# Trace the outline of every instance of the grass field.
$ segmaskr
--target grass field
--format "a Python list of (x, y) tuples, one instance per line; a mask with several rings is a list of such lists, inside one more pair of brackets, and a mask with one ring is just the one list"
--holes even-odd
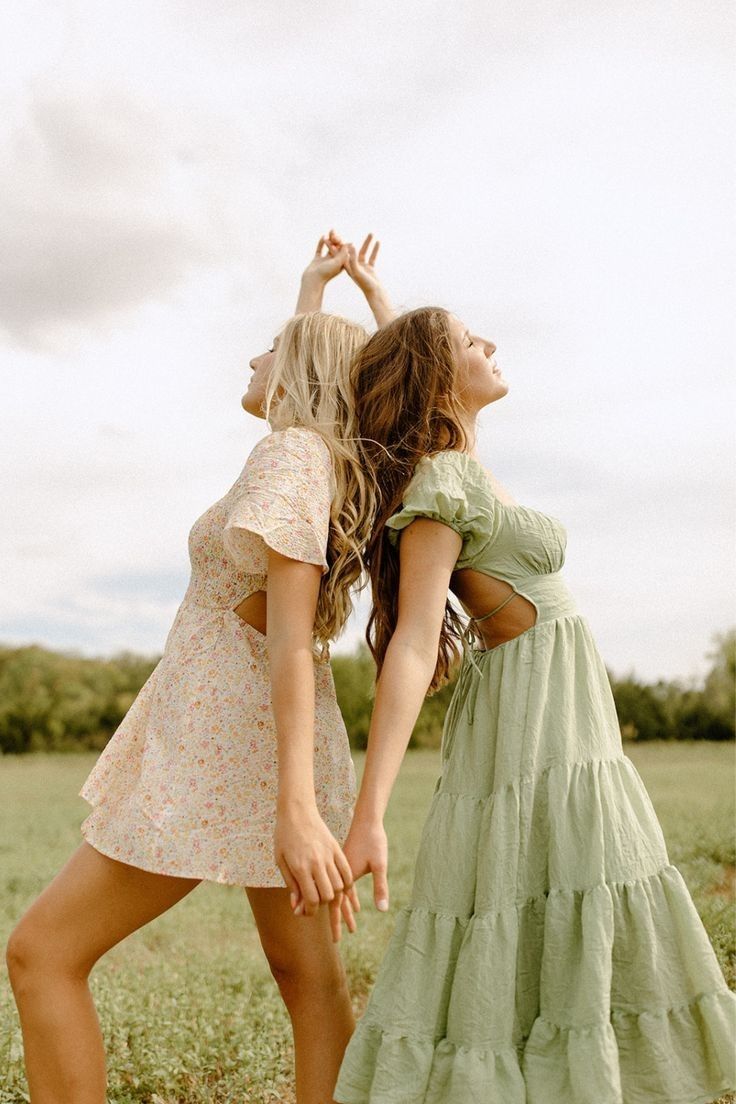
[[(94, 971), (92, 981), (109, 1053), (110, 1104), (257, 1104), (292, 1101), (290, 1027), (259, 945), (243, 892), (236, 888), (203, 884), (179, 906), (113, 950)], [(736, 954), (734, 926), (734, 745), (676, 744), (626, 747), (645, 782), (661, 820), (672, 858), (687, 880), (730, 985), (736, 989)], [(12, 924), (79, 842), (78, 826), (87, 807), (75, 794), (95, 759), (92, 755), (40, 756), (0, 759), (0, 934), (3, 944)], [(370, 886), (364, 882), (358, 934), (343, 937), (342, 950), (359, 1010), (392, 927), (392, 913), (406, 901), (421, 827), (438, 771), (438, 753), (417, 751), (408, 755), (390, 807), (392, 912), (387, 917), (370, 908)], [(27, 1101), (17, 1017), (4, 970), (0, 978), (0, 1104)]]

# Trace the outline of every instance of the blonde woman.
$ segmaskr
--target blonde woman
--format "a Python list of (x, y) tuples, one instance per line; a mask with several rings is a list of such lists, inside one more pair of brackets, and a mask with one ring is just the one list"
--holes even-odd
[[(106, 1076), (102, 1037), (87, 981), (92, 967), (108, 949), (179, 902), (203, 880), (244, 886), (263, 947), (293, 1023), (298, 1104), (328, 1100), (354, 1020), (337, 943), (341, 917), (352, 931), (358, 901), (341, 844), (350, 824), (355, 788), (354, 770), (329, 666), (329, 641), (341, 631), (351, 609), (350, 587), (358, 578), (372, 510), (372, 498), (356, 460), (348, 366), (368, 335), (358, 324), (320, 312), (324, 285), (344, 267), (345, 248), (331, 249), (323, 237), (303, 277), (296, 313), (267, 352), (252, 359), (253, 376), (241, 403), (247, 412), (267, 419), (273, 431), (257, 444), (231, 488), (194, 523), (189, 538), (192, 577), (166, 641), (163, 655), (80, 791), (93, 808), (82, 826), (84, 842), (19, 922), (8, 943), (9, 972), (21, 1019), (31, 1104), (105, 1104)], [(303, 904), (306, 918), (294, 919), (290, 898)]]

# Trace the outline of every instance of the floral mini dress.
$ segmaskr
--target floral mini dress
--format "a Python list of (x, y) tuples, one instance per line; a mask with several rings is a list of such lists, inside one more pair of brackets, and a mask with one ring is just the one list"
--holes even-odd
[[(257, 887), (283, 887), (285, 883), (273, 857), (278, 773), (277, 748), (265, 637), (234, 612), (247, 595), (266, 589), (268, 546), (288, 557), (328, 568), (326, 556), (334, 477), (329, 449), (318, 433), (299, 426), (272, 433), (256, 445), (231, 489), (196, 520), (189, 534), (190, 582), (166, 640), (163, 655), (101, 755), (79, 793), (94, 807), (80, 827), (86, 842), (109, 857), (154, 873)], [(334, 837), (342, 844), (351, 821), (356, 785), (346, 729), (338, 706), (329, 660), (315, 652), (314, 780), (318, 810)]]

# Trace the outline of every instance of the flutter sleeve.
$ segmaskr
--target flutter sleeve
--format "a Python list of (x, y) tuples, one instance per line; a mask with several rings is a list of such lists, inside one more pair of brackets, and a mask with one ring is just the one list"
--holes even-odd
[(275, 431), (258, 443), (249, 456), (243, 472), (241, 490), (227, 518), (223, 531), (223, 547), (236, 567), (247, 565), (251, 557), (252, 534), (260, 537), (267, 546), (289, 558), (320, 565), (324, 574), (328, 567), (326, 557), (333, 486), (332, 464), (329, 449), (318, 433), (299, 427)]
[(386, 521), (387, 537), (392, 544), (398, 545), (402, 531), (417, 518), (424, 517), (441, 522), (456, 531), (463, 538), (463, 545), (458, 562), (470, 560), (488, 543), (492, 524), (492, 497), (487, 489), (479, 485), (478, 476), (468, 467), (466, 454), (450, 451), (425, 457), (420, 460), (404, 492), (401, 508)]

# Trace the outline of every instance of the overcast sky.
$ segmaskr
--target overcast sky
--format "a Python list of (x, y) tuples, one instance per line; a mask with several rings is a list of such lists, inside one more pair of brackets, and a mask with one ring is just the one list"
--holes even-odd
[[(124, 649), (158, 653), (188, 581), (187, 534), (195, 518), (229, 488), (265, 427), (240, 408), (251, 356), (263, 350), (294, 308), (299, 276), (320, 234), (331, 226), (358, 241), (369, 229), (381, 237), (380, 271), (399, 308), (439, 302), (495, 342), (511, 393), (482, 414), (480, 456), (516, 499), (563, 519), (569, 535), (566, 575), (611, 670), (648, 678), (700, 676), (713, 634), (734, 624), (734, 349), (733, 94), (734, 19), (726, 3), (565, 1), (437, 3), (178, 0), (29, 1), (0, 13), (0, 367), (3, 385), (0, 640), (105, 654)], [(328, 286), (325, 308), (370, 321), (356, 288), (344, 277)], [(363, 628), (358, 617), (341, 644), (351, 648)]]

